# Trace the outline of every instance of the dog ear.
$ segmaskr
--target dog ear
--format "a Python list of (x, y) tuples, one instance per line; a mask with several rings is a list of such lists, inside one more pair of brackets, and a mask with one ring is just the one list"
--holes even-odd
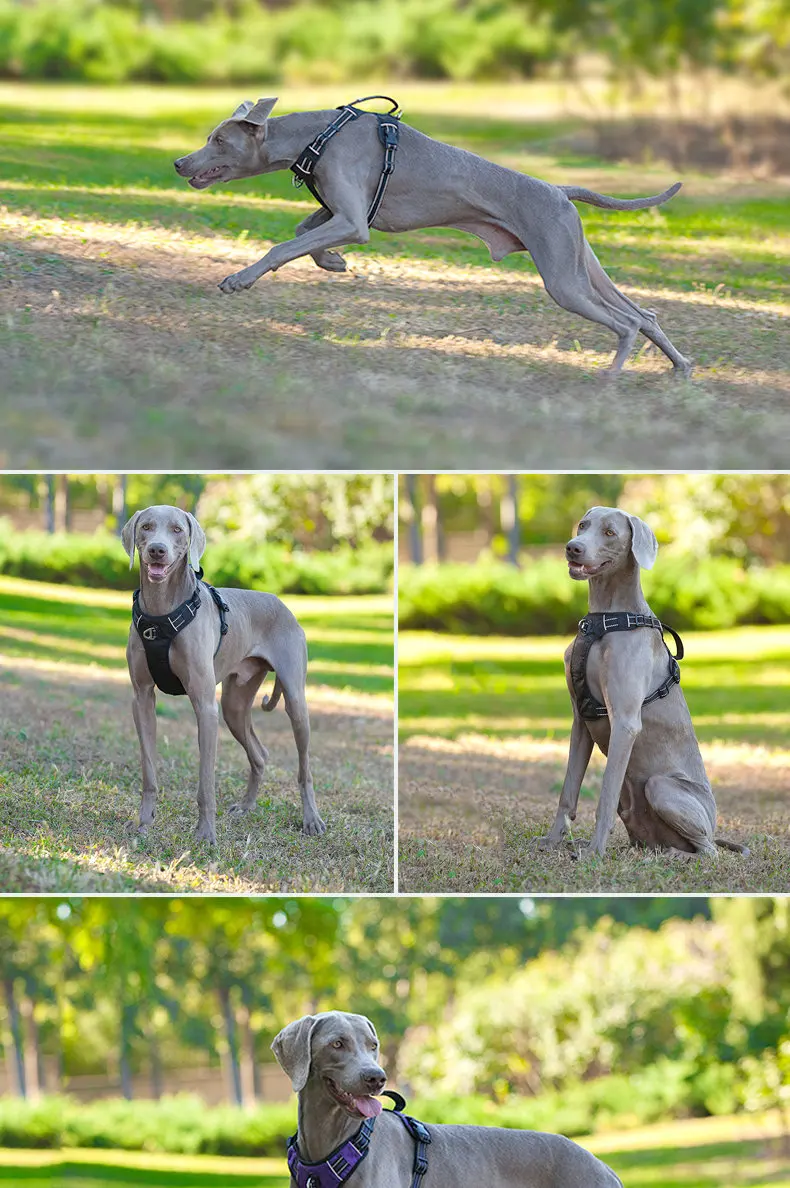
[(655, 562), (658, 550), (658, 542), (652, 530), (644, 521), (637, 517), (626, 513), (632, 529), (632, 543), (631, 550), (638, 565), (644, 569), (651, 569)]
[(271, 112), (278, 100), (278, 97), (260, 98), (255, 104), (250, 100), (243, 101), (229, 119), (235, 121), (249, 123), (257, 127), (264, 127)]
[(291, 1080), (294, 1092), (300, 1092), (306, 1084), (309, 1076), (311, 1059), (310, 1041), (313, 1029), (317, 1021), (316, 1016), (309, 1015), (289, 1024), (276, 1036), (271, 1045), (271, 1049), (280, 1065)]
[(188, 556), (191, 567), (196, 570), (199, 568), (200, 559), (205, 551), (206, 543), (205, 532), (195, 517), (191, 513), (185, 512), (188, 524)]
[(136, 542), (136, 526), (142, 511), (137, 511), (133, 515), (126, 523), (122, 530), (121, 537), (122, 543), (126, 551), (130, 558), (130, 569), (134, 568), (134, 562)]
[(230, 117), (228, 117), (230, 120), (241, 121), (246, 118), (248, 112), (255, 106), (253, 100), (244, 100), (236, 109)]

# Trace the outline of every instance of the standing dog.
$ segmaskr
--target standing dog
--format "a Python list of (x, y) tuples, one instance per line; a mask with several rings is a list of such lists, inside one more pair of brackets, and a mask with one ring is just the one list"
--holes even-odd
[[(690, 714), (661, 631), (654, 626), (635, 625), (635, 629), (610, 629), (592, 643), (586, 658), (586, 695), (582, 695), (573, 652), (581, 637), (565, 652), (566, 678), (574, 710), (568, 764), (555, 822), (541, 847), (558, 847), (575, 817), (582, 783), (595, 743), (607, 758), (593, 836), (586, 851), (603, 856), (618, 812), (633, 844), (686, 857), (696, 853), (717, 855), (717, 846), (748, 855), (747, 848), (715, 838), (716, 805), (696, 739)], [(571, 579), (588, 582), (590, 618), (603, 615), (612, 626), (620, 613), (653, 618), (640, 586), (640, 568), (652, 568), (659, 548), (654, 533), (641, 519), (614, 508), (594, 507), (580, 520), (576, 536), (565, 547)], [(603, 715), (593, 717), (596, 702)]]
[[(638, 210), (663, 204), (679, 190), (680, 182), (658, 196), (627, 200), (603, 195), (575, 186), (556, 186), (503, 167), (461, 149), (434, 140), (406, 125), (401, 128), (395, 168), (372, 225), (377, 231), (400, 232), (441, 226), (468, 232), (484, 240), (496, 262), (513, 252), (529, 251), (551, 297), (559, 306), (612, 330), (619, 341), (609, 372), (620, 371), (640, 332), (660, 348), (680, 375), (689, 375), (692, 367), (661, 330), (654, 313), (640, 307), (614, 286), (586, 240), (574, 200), (613, 210)], [(331, 271), (345, 271), (345, 260), (331, 248), (369, 241), (368, 210), (381, 176), (382, 152), (375, 115), (366, 112), (335, 135), (315, 165), (312, 177), (325, 205), (298, 224), (294, 239), (273, 247), (261, 260), (224, 279), (219, 286), (225, 294), (247, 289), (267, 273), (309, 253), (319, 267)], [(204, 148), (176, 160), (174, 169), (196, 189), (289, 168), (337, 116), (336, 110), (311, 111), (269, 118), (278, 99), (268, 98), (244, 102), (211, 133)]]
[[(218, 733), (217, 684), (222, 683), (221, 705), (225, 723), (246, 752), (250, 767), (246, 795), (233, 811), (248, 812), (255, 806), (268, 754), (253, 729), (251, 711), (257, 691), (267, 673), (275, 672), (273, 696), (262, 703), (263, 710), (272, 710), (283, 695), (297, 747), (304, 833), (314, 835), (326, 831), (315, 802), (309, 756), (310, 726), (305, 694), (307, 651), (304, 633), (290, 610), (272, 593), (222, 588), (217, 600), (194, 572), (205, 549), (205, 534), (194, 516), (175, 507), (162, 505), (136, 512), (125, 525), (121, 538), (133, 567), (136, 550), (140, 559), (141, 586), (127, 648), (127, 660), (134, 693), (133, 712), (140, 744), (143, 782), (139, 824), (142, 832), (153, 821), (157, 796), (155, 683), (142, 640), (172, 639), (164, 646), (174, 683), (189, 697), (197, 720), (200, 757), (197, 838), (216, 843), (215, 765)], [(227, 634), (220, 630), (226, 614)]]
[[(376, 1099), (386, 1085), (386, 1074), (379, 1064), (379, 1047), (375, 1027), (365, 1016), (333, 1011), (303, 1017), (285, 1027), (274, 1040), (271, 1048), (298, 1096), (298, 1151), (303, 1162), (320, 1163), (349, 1141), (367, 1119), (375, 1119), (367, 1155), (357, 1166), (348, 1182), (355, 1188), (408, 1188), (413, 1182), (414, 1143), (404, 1125)], [(430, 1124), (424, 1188), (623, 1188), (616, 1174), (593, 1155), (561, 1135), (493, 1127)], [(331, 1168), (324, 1179), (318, 1172), (315, 1184), (336, 1184), (340, 1178)], [(308, 1174), (306, 1188), (312, 1187)]]

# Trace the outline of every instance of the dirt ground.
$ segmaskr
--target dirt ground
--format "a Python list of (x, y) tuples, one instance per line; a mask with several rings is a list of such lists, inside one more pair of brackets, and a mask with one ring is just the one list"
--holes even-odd
[[(4, 220), (0, 328), (6, 386), (0, 465), (89, 467), (100, 453), (109, 467), (347, 467), (451, 469), (457, 467), (717, 468), (785, 465), (790, 421), (787, 368), (775, 360), (784, 309), (706, 291), (681, 293), (625, 286), (631, 296), (655, 309), (668, 334), (691, 354), (704, 342), (705, 359), (692, 384), (674, 380), (663, 356), (642, 352), (617, 384), (617, 399), (628, 415), (603, 418), (600, 409), (610, 390), (601, 374), (614, 348), (611, 335), (553, 306), (532, 267), (456, 266), (443, 259), (348, 254), (351, 272), (333, 277), (299, 261), (245, 294), (227, 298), (214, 287), (221, 278), (258, 255), (257, 245), (226, 239), (11, 213)], [(437, 256), (446, 241), (436, 235)]]
[(313, 731), (312, 752), (316, 797), (328, 830), (321, 839), (302, 836), (294, 743), (287, 717), (279, 708), (270, 716), (257, 715), (256, 727), (271, 754), (258, 807), (245, 818), (227, 812), (246, 784), (246, 757), (223, 725), (220, 729), (217, 769), (218, 846), (193, 842), (198, 755), (195, 720), (186, 699), (159, 698), (158, 714), (160, 797), (156, 821), (146, 837), (138, 836), (135, 819), (139, 801), (139, 758), (127, 674), (94, 667), (3, 657), (0, 687), (0, 880), (6, 890), (24, 891), (307, 892), (392, 891), (392, 818), (393, 782), (392, 709), (388, 698), (348, 693), (322, 686), (307, 690)]
[[(718, 836), (750, 846), (749, 858), (723, 852), (718, 859), (672, 860), (630, 849), (624, 826), (618, 821), (606, 858), (577, 860), (572, 844), (549, 856), (534, 849), (534, 840), (547, 832), (556, 811), (567, 755), (567, 743), (529, 740), (499, 740), (470, 734), (455, 741), (416, 735), (399, 745), (399, 889), (405, 892), (574, 892), (587, 891), (642, 892), (786, 892), (790, 883), (790, 819), (786, 810), (790, 780), (790, 755), (754, 747), (717, 743), (701, 746), (718, 807)], [(575, 841), (591, 836), (604, 759), (595, 753), (573, 832)]]

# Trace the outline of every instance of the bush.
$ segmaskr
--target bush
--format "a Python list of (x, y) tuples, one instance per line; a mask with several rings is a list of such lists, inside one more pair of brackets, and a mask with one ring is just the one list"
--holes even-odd
[[(371, 543), (357, 550), (340, 546), (331, 553), (290, 551), (282, 545), (264, 545), (252, 547), (246, 542), (232, 540), (208, 545), (203, 559), (208, 581), (218, 586), (264, 589), (275, 594), (292, 593), (327, 595), (369, 594), (386, 592), (390, 585), (394, 565), (393, 548), (390, 543)], [(6, 521), (0, 521), (0, 573), (36, 581), (132, 591), (139, 583), (139, 569), (129, 569), (129, 561), (118, 538), (108, 533), (90, 535), (34, 532), (14, 533)]]
[[(498, 634), (518, 636), (548, 634), (575, 634), (578, 621), (588, 609), (586, 583), (570, 581), (562, 559), (546, 557), (525, 563), (523, 570), (492, 560), (473, 565), (401, 566), (399, 580), (399, 621), (402, 628), (465, 634)], [(700, 562), (674, 557), (643, 575), (643, 587), (654, 614), (679, 631), (725, 629), (740, 624), (790, 623), (790, 566), (748, 569), (732, 558), (711, 558)]]

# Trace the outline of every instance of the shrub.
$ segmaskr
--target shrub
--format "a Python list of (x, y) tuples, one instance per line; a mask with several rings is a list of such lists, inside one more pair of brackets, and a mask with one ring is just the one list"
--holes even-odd
[[(501, 562), (483, 561), (475, 565), (401, 566), (399, 580), (399, 619), (401, 627), (450, 633), (515, 635), (572, 634), (587, 608), (586, 583), (571, 582), (560, 558), (544, 557), (517, 569)], [(732, 558), (710, 558), (700, 562), (674, 557), (642, 576), (645, 592), (654, 613), (678, 630), (726, 629), (735, 625), (790, 622), (790, 566), (748, 569)]]
[[(394, 565), (392, 544), (388, 543), (371, 543), (362, 548), (339, 547), (331, 553), (290, 551), (283, 545), (261, 545), (253, 548), (246, 542), (231, 540), (209, 544), (204, 559), (207, 580), (216, 586), (246, 587), (274, 592), (332, 595), (384, 593), (389, 588)], [(130, 570), (128, 559), (118, 538), (108, 533), (90, 535), (34, 532), (14, 533), (7, 522), (0, 521), (0, 573), (31, 580), (132, 591), (139, 583), (138, 567)]]

